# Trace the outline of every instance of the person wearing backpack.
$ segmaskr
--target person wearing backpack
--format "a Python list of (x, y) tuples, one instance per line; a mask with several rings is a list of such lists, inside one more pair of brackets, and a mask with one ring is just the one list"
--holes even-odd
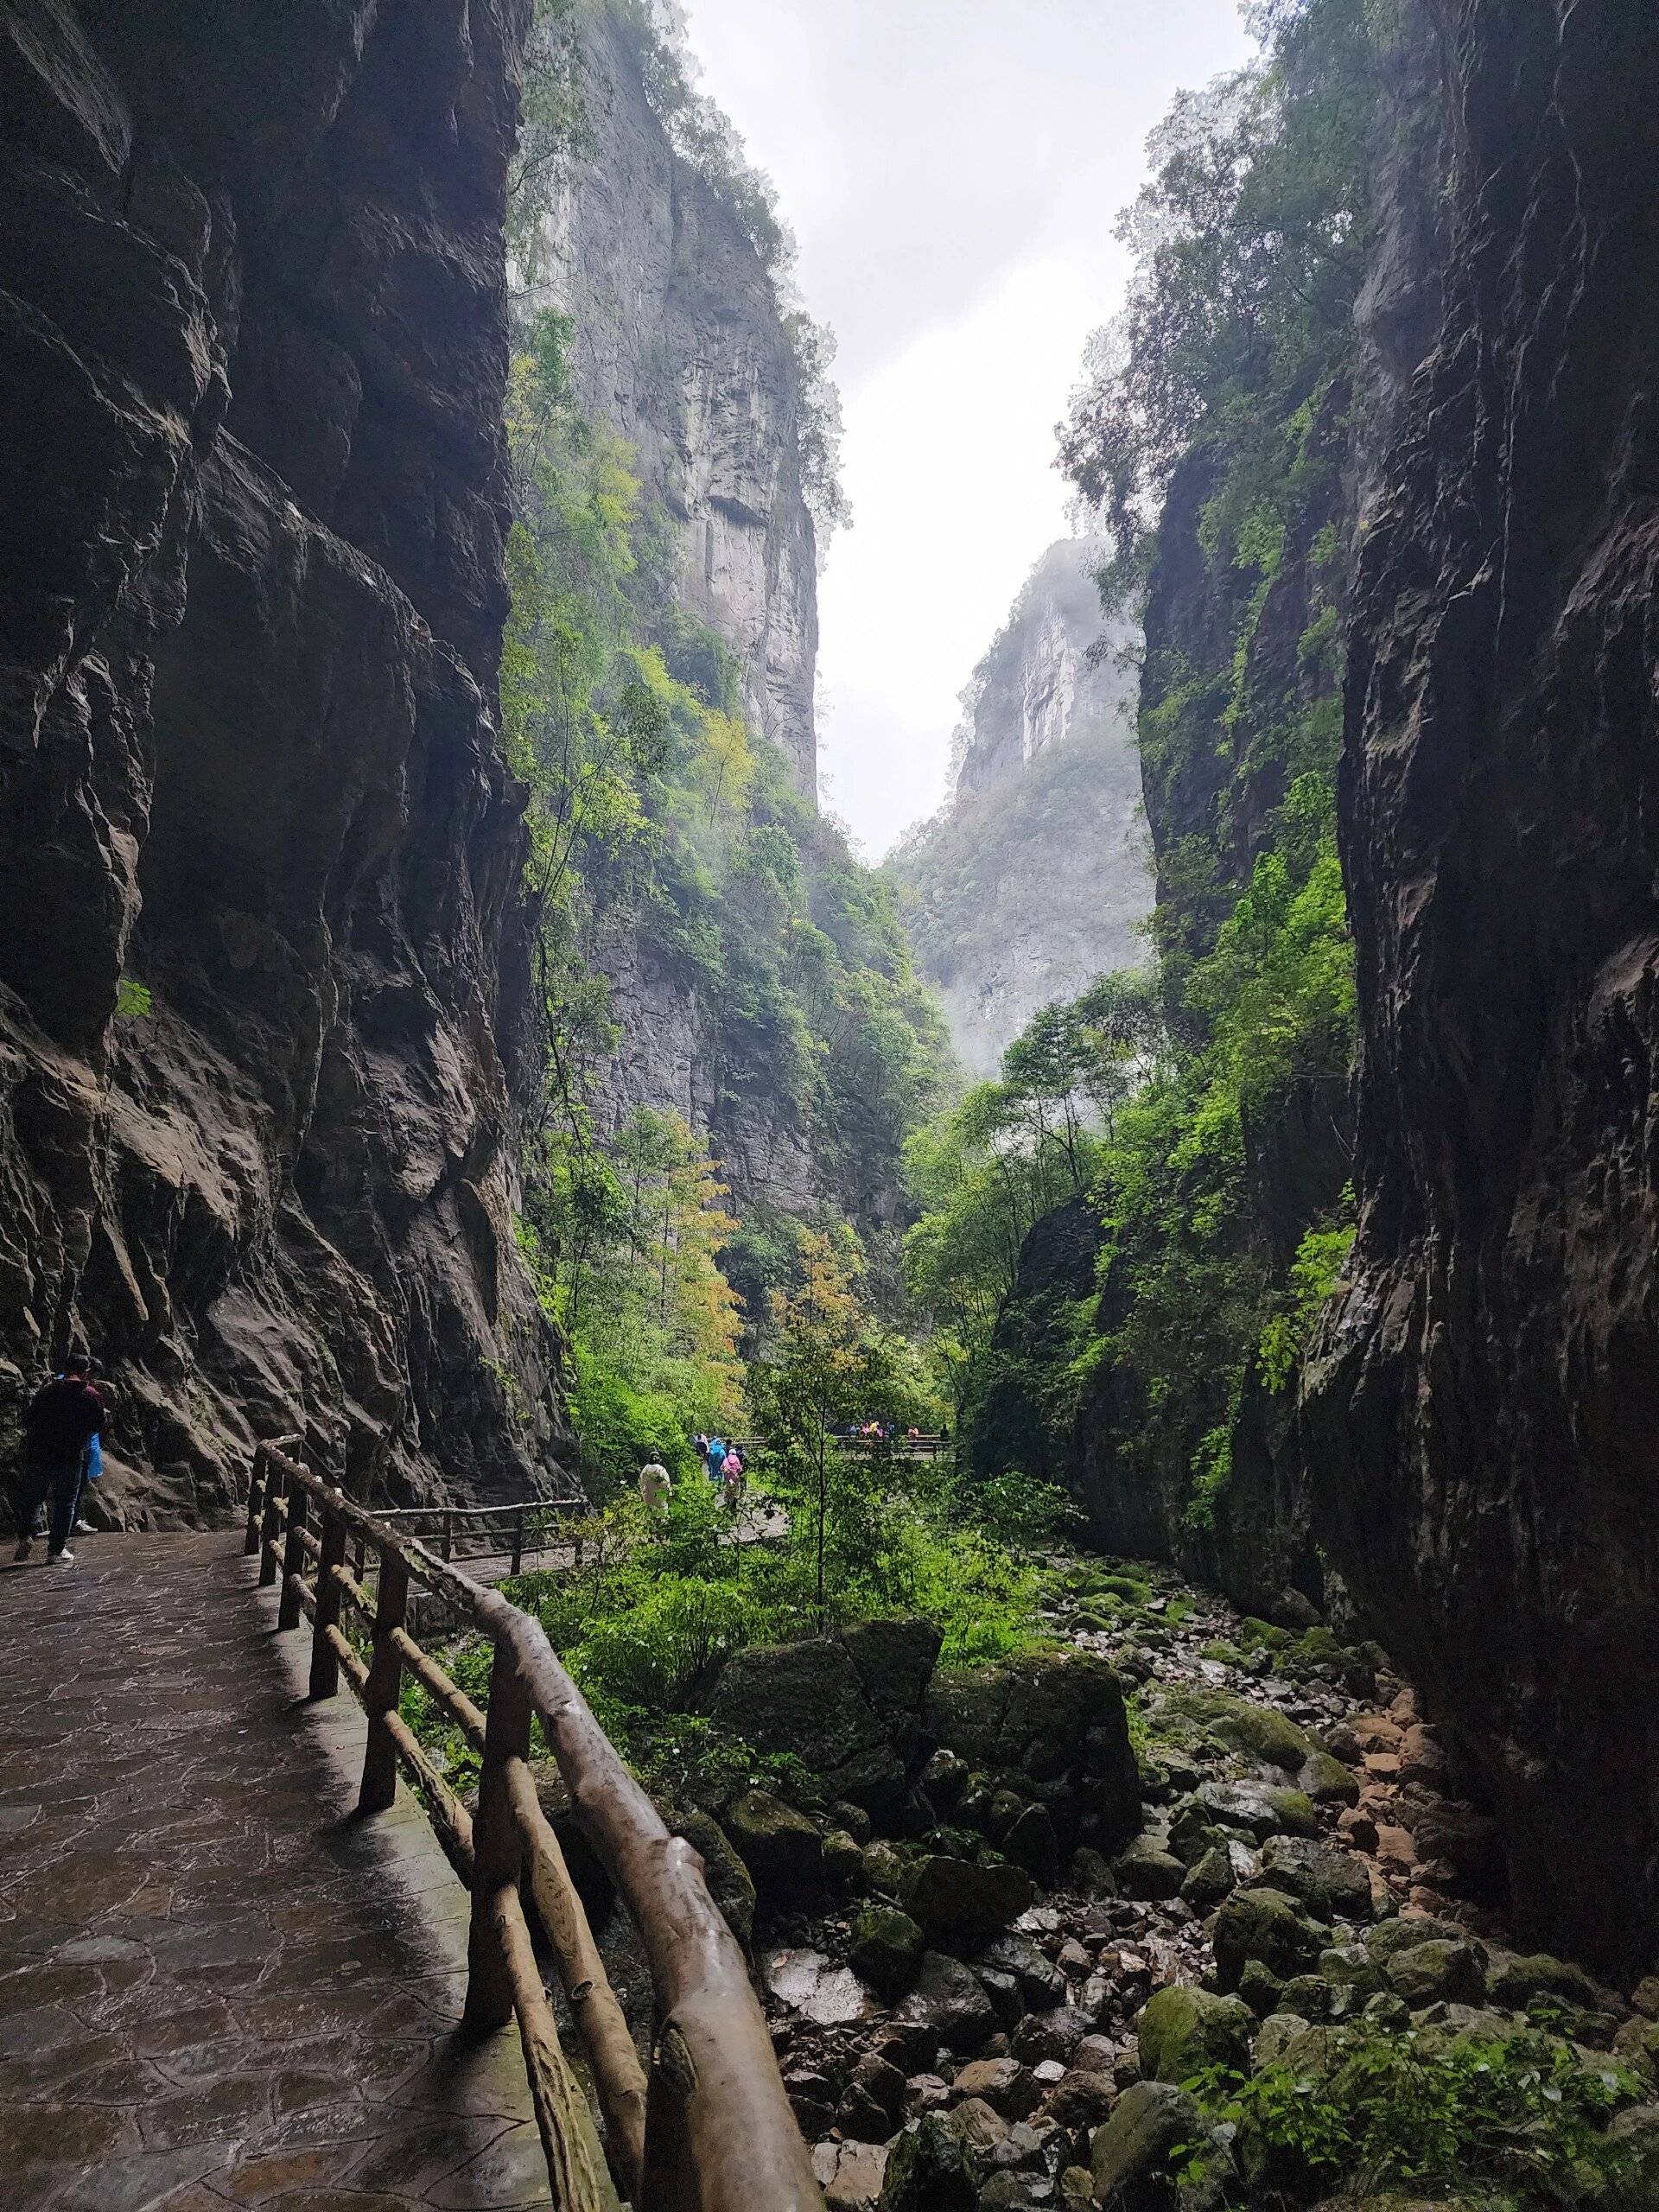
[(22, 1562), (30, 1556), (36, 1519), (41, 1504), (50, 1500), (48, 1560), (62, 1567), (74, 1565), (74, 1554), (67, 1548), (90, 1444), (100, 1433), (105, 1415), (102, 1401), (90, 1382), (92, 1362), (78, 1353), (67, 1358), (63, 1373), (42, 1386), (31, 1402), (24, 1417), (19, 1536), (15, 1559)]

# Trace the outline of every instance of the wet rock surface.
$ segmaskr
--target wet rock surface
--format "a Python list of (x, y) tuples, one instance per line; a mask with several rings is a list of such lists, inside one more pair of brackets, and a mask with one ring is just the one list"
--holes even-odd
[(0, 1718), (0, 2192), (14, 2212), (264, 2202), (396, 2208), (530, 2207), (551, 2202), (515, 2031), (465, 2048), (455, 2037), (464, 1988), (469, 1898), (410, 1800), (360, 1826), (353, 1819), (364, 1724), (348, 1696), (307, 1709), (297, 1666), (308, 1638), (273, 1639), (274, 1594), (256, 1599), (236, 1539), (189, 1535), (89, 1538), (71, 1573), (26, 1567), (0, 1573), (0, 1637), (29, 1683)]
[[(524, 15), (517, 0), (378, 11), (298, 0), (275, 30), (254, 13), (62, 6), (0, 10), (0, 312), (6, 513), (0, 573), (0, 1446), (44, 1362), (81, 1336), (102, 1354), (118, 1386), (100, 1509), (149, 1526), (222, 1514), (245, 1478), (251, 1435), (307, 1429), (319, 1463), (406, 1491), (523, 1495), (553, 1478), (563, 1446), (553, 1343), (513, 1242), (512, 1058), (529, 957), (517, 895), (523, 830), (496, 734), (506, 481), (499, 413), (507, 353), (502, 221)], [(149, 998), (118, 1018), (124, 976)]]
[[(1650, 1966), (1659, 1920), (1659, 1550), (1655, 1549), (1656, 1179), (1651, 1132), (1659, 1027), (1659, 915), (1653, 832), (1659, 770), (1653, 475), (1659, 353), (1659, 22), (1643, 0), (1561, 10), (1412, 0), (1380, 194), (1383, 235), (1362, 308), (1360, 505), (1338, 822), (1357, 960), (1359, 1236), (1303, 1399), (1324, 1544), (1436, 1712), (1452, 1720), (1494, 1805), (1522, 1928), (1608, 1972)], [(1447, 1828), (1445, 1857), (1477, 1847)]]
[[(937, 1675), (924, 1700), (921, 1783), (938, 1825), (919, 1836), (874, 1839), (861, 1854), (860, 1892), (831, 1911), (763, 1889), (760, 1948), (776, 2044), (796, 2110), (837, 2204), (1065, 2205), (1105, 2186), (1150, 2208), (1175, 2202), (1164, 2166), (1171, 2144), (1192, 2139), (1196, 2108), (1179, 2085), (1205, 2065), (1251, 2068), (1298, 2051), (1319, 2065), (1342, 2023), (1512, 2035), (1541, 2002), (1564, 2011), (1582, 2046), (1643, 2050), (1653, 2022), (1560, 1961), (1513, 1955), (1497, 1905), (1433, 1839), (1479, 1817), (1440, 1794), (1448, 1775), (1435, 1738), (1380, 1650), (1344, 1646), (1322, 1625), (1296, 1634), (1239, 1616), (1158, 1568), (1072, 1561), (1050, 1624), (1073, 1649), (986, 1675)], [(1107, 1853), (1085, 1844), (988, 1940), (969, 1910), (989, 1866), (1015, 1874), (992, 1838), (1014, 1833), (1013, 1804), (1042, 1802), (1043, 1775), (1076, 1776), (1065, 1751), (1075, 1683), (1111, 1675), (1108, 1721), (1130, 1685), (1137, 1826)], [(933, 1885), (962, 1905), (925, 1929), (912, 1908)]]

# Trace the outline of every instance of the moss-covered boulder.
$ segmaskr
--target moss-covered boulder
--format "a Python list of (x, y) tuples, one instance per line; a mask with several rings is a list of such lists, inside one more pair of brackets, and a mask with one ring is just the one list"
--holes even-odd
[(709, 1891), (746, 1951), (752, 1942), (756, 1900), (756, 1887), (748, 1868), (721, 1827), (708, 1813), (694, 1807), (665, 1809), (665, 1816), (672, 1831), (690, 1843), (702, 1858)]
[(712, 1713), (717, 1724), (763, 1752), (792, 1754), (823, 1777), (831, 1798), (844, 1798), (881, 1820), (897, 1816), (906, 1797), (906, 1772), (865, 1690), (853, 1658), (842, 1643), (817, 1639), (789, 1644), (750, 1647), (734, 1655), (721, 1672)]
[(1466, 1940), (1452, 1941), (1433, 1940), (1396, 1951), (1386, 1961), (1386, 1970), (1392, 1990), (1415, 2011), (1440, 2003), (1479, 2005), (1485, 1997), (1485, 1982), (1479, 1948)]
[(1141, 1798), (1120, 1683), (1112, 1668), (1095, 1654), (1074, 1650), (1030, 1654), (1003, 1667), (935, 1672), (924, 1706), (925, 1724), (938, 1743), (997, 1781), (1028, 1795), (1030, 1786), (1068, 1782), (1073, 1786), (1084, 1839), (1109, 1850), (1139, 1831)]
[(1486, 1983), (1491, 1999), (1500, 2005), (1521, 2012), (1542, 2000), (1554, 2000), (1593, 2011), (1607, 2010), (1610, 1996), (1582, 1967), (1543, 1953), (1525, 1955), (1501, 1952), (1491, 1957)]
[(851, 1659), (866, 1697), (878, 1713), (919, 1714), (942, 1643), (942, 1632), (934, 1624), (917, 1618), (896, 1617), (866, 1622), (843, 1630), (840, 1641)]
[(1317, 1839), (1319, 1832), (1317, 1815), (1312, 1801), (1300, 1790), (1268, 1785), (1211, 1782), (1205, 1783), (1197, 1793), (1210, 1818), (1221, 1827), (1240, 1830), (1260, 1842), (1274, 1834), (1289, 1834)]
[(1249, 2007), (1236, 1996), (1219, 1996), (1188, 1986), (1169, 1986), (1154, 1993), (1136, 2022), (1141, 2071), (1147, 2079), (1179, 2084), (1209, 2066), (1246, 2068), (1255, 2021)]
[(1224, 1846), (1212, 1847), (1187, 1871), (1180, 1888), (1180, 1896), (1200, 1914), (1207, 1914), (1224, 1901), (1236, 1885), (1236, 1878), (1230, 1856)]
[(1183, 1862), (1148, 1836), (1141, 1836), (1130, 1844), (1114, 1862), (1114, 1872), (1120, 1893), (1127, 1897), (1151, 1901), (1165, 1901), (1179, 1894), (1187, 1871)]
[[(1366, 1934), (1364, 1940), (1371, 1956), (1385, 1963), (1397, 1953), (1429, 1941), (1458, 1942), (1468, 1940), (1467, 1931), (1456, 1923), (1419, 1915), (1403, 1914), (1395, 1918), (1381, 1922)], [(1485, 1954), (1482, 1949), (1482, 1963), (1485, 1963)]]
[(935, 1853), (925, 1853), (914, 1860), (907, 1871), (899, 1893), (903, 1907), (933, 1941), (950, 1948), (978, 1949), (1003, 1930), (1036, 1900), (1035, 1885), (1025, 1870), (1005, 1860), (985, 1865)]
[(977, 2212), (978, 2193), (972, 2161), (963, 2135), (944, 2113), (925, 2113), (914, 2131), (899, 2136), (888, 2159), (879, 2202), (880, 2212)]
[(1359, 1802), (1360, 1784), (1357, 1777), (1337, 1758), (1323, 1746), (1315, 1746), (1296, 1776), (1297, 1787), (1317, 1805), (1336, 1803), (1355, 1806)]
[(815, 1885), (822, 1878), (823, 1842), (818, 1829), (802, 1814), (766, 1792), (756, 1789), (747, 1792), (728, 1808), (724, 1825), (734, 1850), (746, 1866), (757, 1890), (765, 1892), (794, 1892)]
[(1269, 1887), (1236, 1890), (1220, 1907), (1212, 1935), (1218, 1981), (1224, 1993), (1236, 1992), (1246, 1961), (1255, 1959), (1284, 1980), (1312, 1967), (1328, 1941), (1322, 1927), (1307, 1916), (1293, 1897)]
[(861, 1910), (855, 1920), (849, 1956), (855, 1970), (883, 1996), (892, 1999), (902, 1994), (914, 1981), (925, 1948), (925, 1932), (914, 1919), (893, 1905), (870, 1902)]
[(1119, 2212), (1158, 2212), (1174, 2202), (1173, 2190), (1167, 2186), (1170, 2156), (1178, 2145), (1196, 2140), (1203, 2123), (1195, 2101), (1181, 2089), (1162, 2082), (1141, 2081), (1125, 2090), (1109, 2120), (1095, 2132), (1090, 2146), (1090, 2167), (1096, 2203)]
[(1363, 1863), (1353, 1853), (1303, 1838), (1281, 1835), (1268, 1839), (1262, 1850), (1262, 1877), (1265, 1883), (1297, 1898), (1311, 1912), (1327, 1921), (1338, 1917), (1370, 1922), (1372, 1910), (1370, 1880)]

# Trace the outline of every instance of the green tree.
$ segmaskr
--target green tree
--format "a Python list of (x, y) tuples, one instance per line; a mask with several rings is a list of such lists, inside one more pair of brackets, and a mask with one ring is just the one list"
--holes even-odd
[(791, 1506), (794, 1534), (810, 1560), (813, 1599), (822, 1620), (842, 1587), (870, 1567), (879, 1546), (883, 1492), (892, 1487), (890, 1459), (842, 1449), (835, 1433), (874, 1417), (908, 1426), (916, 1406), (916, 1384), (899, 1341), (874, 1323), (855, 1295), (855, 1255), (849, 1239), (810, 1230), (801, 1235), (798, 1287), (773, 1294), (768, 1341), (747, 1371), (747, 1402), (767, 1451), (775, 1488)]

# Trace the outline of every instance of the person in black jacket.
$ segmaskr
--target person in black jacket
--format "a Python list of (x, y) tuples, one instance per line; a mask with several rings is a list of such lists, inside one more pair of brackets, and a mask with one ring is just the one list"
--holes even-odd
[(92, 1361), (79, 1353), (67, 1360), (64, 1373), (41, 1387), (32, 1401), (24, 1418), (20, 1539), (15, 1556), (20, 1561), (29, 1556), (38, 1509), (50, 1498), (48, 1560), (66, 1567), (74, 1563), (74, 1554), (67, 1548), (88, 1441), (101, 1430), (105, 1416), (102, 1401), (90, 1382)]

